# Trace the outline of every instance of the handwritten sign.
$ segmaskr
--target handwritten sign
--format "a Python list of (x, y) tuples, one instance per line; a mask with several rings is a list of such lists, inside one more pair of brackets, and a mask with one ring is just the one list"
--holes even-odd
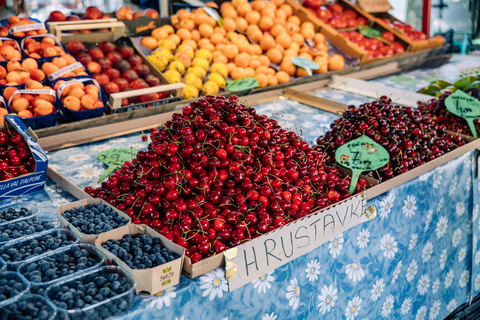
[(298, 67), (304, 68), (311, 77), (312, 75), (312, 70), (316, 70), (320, 68), (320, 66), (316, 63), (303, 57), (292, 57), (291, 60), (292, 63)]
[(224, 252), (226, 267), (226, 275), (230, 292), (293, 260), (312, 251), (336, 236), (360, 223), (373, 219), (374, 215), (366, 213), (367, 209), (367, 202), (366, 191), (322, 211), (311, 214), (301, 219), (286, 225), (280, 229), (275, 230)]
[(445, 99), (445, 105), (448, 110), (455, 115), (464, 118), (467, 122), (472, 133), (475, 139), (477, 139), (477, 132), (475, 127), (474, 120), (480, 119), (480, 102), (476, 99), (460, 90), (457, 91)]
[(258, 81), (255, 78), (249, 77), (245, 78), (244, 78), (233, 81), (227, 81), (226, 83), (226, 87), (229, 92), (239, 92), (249, 90), (254, 88), (259, 87)]
[(122, 166), (126, 161), (130, 161), (136, 157), (137, 151), (135, 148), (120, 148), (118, 149), (111, 149), (103, 151), (98, 154), (98, 159), (105, 164), (108, 168), (106, 172), (99, 177), (98, 182), (102, 181), (107, 177), (117, 168)]
[(335, 157), (337, 162), (341, 165), (352, 170), (352, 177), (349, 192), (353, 195), (360, 174), (365, 171), (375, 170), (382, 167), (389, 161), (390, 157), (387, 151), (379, 144), (367, 136), (362, 136), (341, 146), (336, 150)]

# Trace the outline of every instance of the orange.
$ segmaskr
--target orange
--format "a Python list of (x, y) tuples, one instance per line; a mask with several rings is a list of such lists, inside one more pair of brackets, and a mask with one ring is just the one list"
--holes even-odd
[(289, 48), (291, 46), (292, 42), (292, 40), (290, 36), (286, 33), (281, 33), (276, 37), (276, 41), (278, 45), (279, 44), (285, 49)]
[(217, 25), (214, 29), (214, 33), (218, 33), (224, 36), (226, 35), (226, 33), (225, 29), (222, 28), (218, 26)]
[(224, 48), (223, 51), (224, 55), (229, 59), (233, 59), (237, 56), (239, 52), (237, 47), (235, 45), (231, 44), (227, 44)]
[(233, 0), (231, 1), (233, 6), (236, 8), (237, 8), (242, 5), (249, 2), (247, 1), (249, 0)]
[(267, 56), (263, 55), (261, 56), (259, 56), (258, 59), (262, 66), (269, 67), (270, 65), (270, 60)]
[(250, 57), (248, 53), (240, 53), (234, 57), (234, 63), (239, 67), (245, 68), (249, 66), (249, 63)]
[(223, 52), (223, 50), (226, 44), (224, 43), (219, 43), (221, 44), (217, 44), (215, 47), (215, 50), (222, 52)]
[(197, 48), (197, 42), (195, 42), (195, 41), (191, 39), (186, 39), (188, 40), (183, 40), (182, 43), (183, 44), (190, 46), (193, 50), (196, 50)]
[(226, 65), (228, 74), (231, 75), (231, 73), (233, 70), (234, 68), (235, 70), (236, 66), (234, 63), (229, 63)]
[(239, 34), (233, 31), (231, 31), (226, 34), (226, 38), (228, 42), (236, 42), (239, 38)]
[(191, 39), (191, 36), (190, 31), (184, 28), (179, 28), (176, 33), (181, 40)]
[(314, 30), (314, 26), (312, 22), (308, 21), (306, 21), (301, 24), (301, 29), (307, 28), (310, 29)]
[[(173, 34), (175, 33), (174, 28), (170, 25), (164, 25), (161, 27), (159, 28), (162, 29), (166, 31), (168, 35)], [(153, 34), (152, 35), (153, 37)]]
[(295, 24), (296, 26), (300, 26), (301, 21), (299, 17), (293, 15), (291, 16), (287, 19), (287, 23), (288, 22)]
[(296, 77), (304, 77), (309, 76), (308, 72), (303, 68), (298, 67), (296, 73)]
[(234, 80), (238, 80), (239, 79), (244, 78), (246, 77), (245, 70), (244, 68), (238, 67), (234, 69), (233, 69), (231, 74), (231, 78)]
[(306, 39), (313, 39), (313, 38), (315, 35), (315, 33), (313, 29), (303, 28), (301, 31), (302, 36)]
[(259, 30), (258, 29), (254, 29), (253, 31), (247, 32), (247, 34), (252, 41), (256, 43), (259, 43), (262, 37), (262, 32)]
[(248, 13), (252, 11), (252, 8), (250, 4), (249, 3), (245, 3), (240, 5), (237, 7), (237, 12), (239, 16), (243, 17)]
[(284, 49), (285, 51), (284, 47), (277, 43), (275, 46), (276, 50), (277, 48), (283, 55)]
[(273, 86), (278, 84), (278, 80), (275, 75), (273, 75), (269, 74), (268, 76), (267, 74), (268, 86)]
[(300, 32), (300, 27), (292, 23), (288, 22), (285, 25), (285, 27), (287, 31), (288, 34), (292, 35)]
[(213, 58), (213, 62), (216, 63), (218, 62), (219, 63), (227, 64), (228, 62), (228, 58), (226, 57), (222, 54), (223, 55), (220, 55), (215, 58)]
[(255, 75), (255, 70), (249, 67), (248, 67), (246, 68), (245, 69), (245, 77), (254, 77)]
[(268, 79), (266, 75), (261, 73), (257, 73), (255, 76), (255, 78), (259, 84), (259, 87), (262, 88), (266, 87), (268, 84)]
[(166, 30), (159, 28), (157, 28), (152, 31), (152, 36), (158, 40), (162, 40), (167, 38), (169, 34), (168, 33)]
[(275, 9), (268, 8), (264, 8), (260, 13), (262, 18), (264, 17), (268, 17), (272, 19), (272, 22), (275, 17)]
[(276, 71), (275, 69), (271, 68), (267, 68), (267, 70), (266, 74), (269, 75), (267, 74), (275, 75)]
[(213, 27), (207, 24), (201, 24), (198, 29), (198, 30), (202, 36), (203, 37), (208, 38), (212, 36), (214, 32), (214, 31)]
[(287, 18), (287, 16), (285, 12), (283, 10), (277, 9), (275, 12), (275, 18), (278, 19), (279, 19), (285, 22)]
[(270, 34), (275, 37), (283, 33), (286, 33), (286, 30), (284, 26), (279, 24), (275, 24), (270, 30)]
[(325, 37), (324, 35), (320, 33), (316, 33), (313, 38), (314, 41), (316, 45), (319, 44), (324, 44), (325, 42)]
[(235, 21), (237, 28), (238, 31), (245, 32), (247, 30), (248, 24), (247, 20), (244, 20), (246, 19), (242, 17), (238, 17)]
[(267, 51), (270, 49), (275, 47), (276, 43), (274, 39), (271, 35), (267, 34), (264, 34), (260, 40), (260, 45), (263, 51)]
[(303, 44), (304, 42), (304, 37), (300, 34), (296, 33), (291, 36), (291, 38), (293, 42), (298, 44), (299, 46)]
[(313, 57), (307, 52), (301, 52), (299, 56), (303, 57), (309, 60), (312, 60), (313, 62)]
[(253, 46), (255, 50), (255, 54), (260, 55), (263, 53), (261, 46), (257, 44), (254, 44)]
[(316, 48), (319, 50), (324, 52), (328, 52), (328, 48), (325, 43), (318, 43), (320, 44), (316, 44), (315, 47)]
[(283, 56), (281, 52), (277, 49), (276, 48), (272, 48), (267, 51), (267, 56), (270, 60), (271, 62), (275, 64), (279, 64), (282, 60)]
[(215, 46), (213, 44), (209, 43), (204, 45), (200, 48), (205, 49), (209, 51), (212, 52), (215, 50)]
[(210, 40), (211, 39), (205, 38), (201, 38), (197, 43), (199, 47), (205, 44), (210, 43), (211, 43)]
[(192, 40), (196, 41), (197, 42), (201, 39), (201, 35), (199, 31), (197, 30), (192, 30), (191, 33)]
[(291, 49), (298, 53), (298, 52), (300, 49), (300, 45), (297, 44), (299, 43), (293, 42), (292, 43), (289, 49)]
[(283, 71), (278, 71), (275, 76), (280, 84), (287, 83), (290, 81), (290, 77), (287, 73)]
[(318, 56), (316, 58), (315, 56), (314, 62), (318, 64), (320, 67), (319, 69), (315, 70), (313, 70), (313, 73), (317, 74), (322, 73), (324, 73), (328, 71), (328, 57)]
[(287, 17), (291, 16), (293, 13), (293, 8), (288, 4), (282, 4), (279, 9), (283, 10), (286, 13)]
[(296, 67), (290, 60), (286, 60), (284, 59), (280, 66), (280, 70), (287, 73), (290, 76), (294, 76), (296, 71)]
[(167, 39), (169, 39), (173, 41), (177, 46), (180, 44), (181, 40), (179, 36), (175, 34), (171, 34)]
[(229, 18), (234, 19), (238, 17), (237, 11), (233, 8), (227, 8), (222, 15), (224, 19), (227, 18)]
[(225, 18), (222, 23), (224, 28), (227, 32), (234, 31), (235, 31), (236, 27), (236, 24), (234, 19), (230, 18)]
[(290, 60), (293, 57), (297, 57), (298, 55), (298, 53), (294, 50), (290, 49), (286, 49), (288, 50), (285, 50), (283, 54), (284, 56), (284, 60), (286, 59)]
[(181, 20), (189, 19), (191, 17), (191, 13), (188, 10), (184, 9), (180, 9), (177, 13), (178, 18)]
[(208, 24), (208, 18), (209, 16), (205, 13), (198, 13), (198, 11), (195, 15), (195, 24), (198, 26), (202, 24)]
[(180, 28), (184, 28), (190, 31), (194, 29), (195, 27), (195, 22), (191, 20), (182, 20), (180, 23)]
[(273, 19), (267, 16), (263, 16), (260, 20), (259, 23), (259, 27), (264, 31), (269, 31), (272, 27), (274, 23), (273, 24)]
[(259, 67), (261, 66), (261, 64), (259, 60), (257, 59), (250, 59), (249, 63), (249, 67), (255, 70)]
[(248, 52), (250, 47), (250, 46), (249, 42), (243, 39), (242, 39), (235, 41), (235, 44), (239, 50), (239, 52)]
[(265, 66), (262, 66), (258, 67), (256, 70), (255, 68), (255, 73), (258, 74), (263, 74), (267, 75), (268, 73), (268, 68)]
[(222, 14), (223, 16), (224, 11), (228, 8), (234, 8), (234, 7), (231, 2), (223, 2), (220, 7), (220, 11)]
[(331, 56), (328, 61), (328, 69), (331, 70), (340, 70), (344, 68), (344, 60), (343, 56), (339, 55), (340, 54), (335, 54)]
[(262, 0), (256, 0), (251, 3), (253, 10), (259, 11), (259, 12), (265, 8), (266, 8), (266, 2)]
[(266, 8), (274, 11), (278, 8), (277, 7), (273, 2), (267, 2), (266, 4)]
[(212, 52), (212, 58), (219, 57), (217, 56), (223, 55), (223, 52), (221, 51), (216, 50)]
[(260, 21), (261, 17), (260, 13), (257, 11), (249, 11), (245, 16), (245, 18), (250, 25), (255, 25)]
[(273, 3), (278, 7), (285, 3), (285, 0), (272, 0)]
[(210, 42), (215, 45), (225, 42), (225, 37), (218, 33), (213, 33), (211, 37), (210, 38)]

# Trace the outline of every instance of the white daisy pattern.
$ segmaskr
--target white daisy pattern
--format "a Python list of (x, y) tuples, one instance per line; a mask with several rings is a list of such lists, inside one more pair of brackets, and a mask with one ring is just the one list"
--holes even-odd
[(347, 320), (354, 320), (355, 318), (358, 314), (358, 312), (361, 308), (362, 299), (359, 297), (357, 296), (353, 298), (354, 299), (348, 301), (347, 306), (345, 310), (345, 316)]
[(424, 231), (427, 232), (428, 230), (433, 217), (433, 211), (434, 210), (430, 209), (427, 214), (426, 219)]
[(287, 292), (286, 297), (289, 301), (289, 305), (294, 311), (298, 308), (300, 301), (300, 288), (297, 280), (294, 276), (294, 278), (290, 280), (290, 284), (287, 288)]
[(432, 175), (433, 183), (433, 188), (436, 189), (441, 185), (443, 177), (441, 173), (442, 172), (434, 172), (433, 177)]
[(392, 192), (390, 192), (387, 196), (383, 197), (379, 204), (380, 206), (379, 214), (382, 219), (384, 219), (388, 217), (394, 205), (395, 197), (394, 193)]
[(171, 304), (171, 299), (176, 298), (175, 287), (171, 287), (171, 288), (166, 289), (158, 293), (157, 293), (155, 298), (150, 304), (150, 308), (156, 307), (159, 311), (162, 309), (164, 305), (168, 308)]
[(217, 297), (222, 299), (224, 292), (228, 292), (228, 287), (224, 271), (219, 268), (211, 271), (200, 277), (201, 284), (200, 289), (204, 290), (202, 294), (203, 298), (204, 297), (208, 296), (210, 301), (214, 300)]
[(438, 201), (437, 208), (437, 212), (438, 214), (441, 210), (443, 206), (444, 201), (444, 197), (443, 197)]
[(418, 265), (415, 259), (409, 264), (409, 265), (407, 269), (406, 276), (407, 281), (410, 282), (414, 279), (415, 276), (418, 271)]
[(262, 319), (263, 320), (275, 320), (277, 319), (277, 315), (274, 314), (274, 312), (270, 313), (272, 314), (268, 314), (268, 313), (263, 316)]
[(457, 308), (457, 303), (456, 299), (453, 299), (447, 304), (446, 309), (447, 307), (447, 311), (452, 312)]
[(415, 215), (416, 213), (417, 208), (416, 203), (416, 197), (412, 195), (408, 195), (406, 200), (404, 200), (404, 205), (402, 208), (402, 210), (406, 217), (409, 218)]
[(305, 270), (307, 279), (311, 282), (313, 282), (317, 280), (320, 273), (320, 270), (319, 270), (321, 266), (319, 262), (318, 262), (316, 258), (315, 260), (311, 260), (311, 262), (307, 264), (307, 268)]
[(179, 317), (181, 318), (175, 317), (175, 320), (189, 320), (187, 319), (183, 316)]
[(428, 172), (426, 173), (421, 175), (417, 178), (421, 181), (425, 181), (428, 180), (428, 177), (430, 173)]
[(480, 262), (480, 251), (477, 251), (475, 255), (475, 265), (478, 265)]
[(427, 308), (426, 306), (421, 306), (418, 310), (416, 315), (415, 320), (422, 320), (426, 318)]
[(48, 167), (52, 169), (57, 171), (61, 169), (62, 167), (61, 165), (57, 164), (48, 164)]
[(441, 254), (440, 257), (439, 262), (440, 266), (440, 270), (444, 270), (445, 266), (448, 256), (447, 249), (443, 249)]
[(86, 164), (82, 166), (81, 166), (78, 171), (78, 177), (85, 179), (94, 178), (98, 177), (105, 171), (94, 165), (92, 164)]
[(412, 251), (416, 245), (418, 239), (418, 235), (419, 234), (416, 233), (412, 234), (412, 236), (409, 241), (409, 248), (408, 246), (409, 251)]
[(359, 234), (359, 235), (357, 238), (357, 245), (362, 249), (367, 247), (369, 242), (370, 233), (368, 229), (363, 229)]
[(70, 201), (68, 201), (68, 200), (64, 198), (59, 198), (61, 199), (55, 199), (51, 202), (52, 206), (57, 207), (58, 207), (65, 204), (70, 203)]
[(448, 289), (451, 285), (453, 281), (454, 275), (454, 271), (452, 270), (450, 270), (447, 274), (445, 278), (444, 285), (445, 289)]
[(454, 193), (456, 189), (457, 184), (457, 180), (458, 180), (457, 176), (453, 176), (455, 177), (453, 178), (449, 189), (449, 196), (452, 196)]
[(474, 287), (476, 291), (480, 290), (480, 273), (478, 274), (477, 275), (475, 279), (475, 282)]
[(390, 294), (383, 303), (382, 308), (382, 313), (381, 311), (382, 317), (387, 318), (391, 313), (393, 309), (394, 305), (394, 299), (393, 295)]
[(471, 176), (468, 176), (466, 183), (466, 191), (467, 193), (470, 192), (470, 191), (472, 187), (472, 181)]
[(428, 289), (430, 286), (430, 280), (429, 276), (425, 274), (426, 275), (422, 275), (418, 282), (417, 289), (420, 295), (424, 295), (427, 293)]
[(425, 245), (422, 251), (422, 258), (424, 263), (425, 263), (429, 261), (432, 255), (433, 251), (433, 245), (429, 240)]
[(312, 122), (308, 121), (303, 123), (303, 127), (308, 128), (312, 128), (316, 125)]
[(437, 293), (440, 287), (441, 282), (439, 281), (441, 280), (437, 279), (433, 282), (432, 287), (432, 293), (435, 294)]
[(461, 216), (463, 215), (465, 211), (465, 207), (463, 202), (458, 202), (456, 205), (455, 211), (457, 215), (457, 216)]
[(400, 311), (402, 315), (406, 315), (410, 310), (412, 305), (411, 298), (406, 298), (401, 305), (401, 309)]
[(466, 287), (468, 282), (470, 278), (470, 274), (469, 270), (464, 270), (466, 271), (463, 271), (459, 280), (459, 286), (462, 288)]
[(467, 248), (466, 247), (462, 247), (459, 251), (458, 256), (458, 261), (461, 262), (465, 259), (467, 251)]
[(381, 295), (384, 290), (385, 284), (383, 278), (376, 280), (375, 284), (374, 284), (372, 289), (370, 291), (371, 294), (370, 299), (373, 301), (377, 301)]
[(391, 283), (394, 284), (399, 275), (401, 271), (402, 265), (402, 260), (400, 260), (395, 268), (393, 272)]
[(359, 265), (355, 263), (351, 263), (346, 266), (346, 273), (349, 279), (350, 279), (354, 282), (358, 282), (358, 281), (362, 280), (365, 275), (364, 271)]
[(447, 227), (448, 227), (448, 218), (444, 217), (446, 216), (441, 216), (438, 221), (436, 226), (436, 230), (435, 230), (437, 238), (439, 239), (445, 235)]
[(109, 140), (109, 142), (116, 144), (119, 144), (127, 142), (129, 140), (126, 138), (117, 138)]
[(331, 239), (328, 247), (330, 251), (330, 254), (335, 258), (339, 255), (343, 247), (344, 240), (343, 235), (341, 232), (340, 234)]
[(291, 121), (295, 120), (297, 118), (296, 115), (292, 114), (283, 114), (283, 117), (282, 117), (284, 120)]
[(330, 311), (335, 305), (335, 303), (338, 298), (337, 293), (337, 289), (333, 287), (333, 285), (328, 286), (328, 288), (325, 284), (324, 286), (321, 290), (321, 294), (317, 296), (320, 301), (317, 306), (319, 307), (319, 313), (322, 313), (322, 315), (325, 315), (325, 313)]
[(272, 275), (274, 271), (271, 272), (266, 274), (258, 278), (253, 280), (252, 283), (254, 286), (254, 288), (257, 288), (259, 294), (260, 293), (266, 293), (267, 289), (269, 289), (271, 288), (271, 284), (270, 283), (274, 281), (274, 277)]
[(454, 233), (452, 239), (452, 246), (456, 248), (458, 245), (460, 241), (462, 233), (462, 230), (459, 228), (457, 228)]
[(440, 300), (435, 300), (433, 304), (431, 308), (430, 307), (429, 320), (434, 320), (438, 317), (441, 305), (441, 304)]
[(472, 220), (475, 221), (477, 220), (480, 209), (480, 206), (478, 204), (474, 207), (473, 211)]
[(96, 145), (91, 147), (90, 150), (91, 151), (95, 152), (99, 152), (113, 148), (113, 146), (106, 144), (102, 144), (100, 145)]
[(392, 259), (394, 256), (397, 251), (398, 253), (398, 247), (397, 242), (394, 237), (389, 234), (386, 234), (386, 235), (382, 237), (380, 247), (383, 252), (384, 257), (388, 259)]
[(91, 156), (87, 154), (78, 154), (74, 155), (70, 155), (68, 158), (69, 161), (74, 162), (80, 162), (88, 160), (92, 157)]

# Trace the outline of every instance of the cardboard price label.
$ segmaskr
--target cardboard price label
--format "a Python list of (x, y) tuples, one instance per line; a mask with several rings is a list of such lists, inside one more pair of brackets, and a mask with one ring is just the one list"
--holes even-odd
[(368, 38), (374, 38), (378, 39), (388, 45), (391, 46), (392, 44), (388, 41), (381, 37), (381, 32), (378, 30), (374, 28), (363, 26), (359, 26), (358, 29), (361, 34)]
[(476, 99), (460, 90), (457, 91), (445, 99), (445, 105), (448, 110), (455, 115), (464, 118), (467, 122), (472, 133), (475, 139), (477, 139), (477, 132), (475, 127), (474, 120), (480, 119), (480, 102)]
[(135, 148), (131, 147), (132, 148), (125, 148), (111, 149), (103, 151), (98, 154), (98, 159), (105, 164), (109, 168), (99, 177), (98, 182), (102, 181), (107, 177), (117, 168), (122, 166), (126, 161), (130, 161), (136, 157), (137, 151)]
[(311, 77), (312, 75), (312, 70), (316, 70), (320, 68), (320, 66), (316, 63), (303, 57), (293, 57), (292, 59), (291, 57), (291, 62), (298, 67), (304, 68)]
[(336, 161), (341, 165), (352, 170), (352, 176), (349, 193), (353, 194), (360, 175), (362, 172), (379, 169), (389, 161), (390, 157), (387, 151), (379, 144), (367, 136), (362, 136), (339, 147), (335, 154)]
[(249, 90), (254, 88), (259, 87), (258, 81), (255, 78), (249, 77), (245, 78), (244, 78), (233, 81), (227, 81), (226, 86), (228, 91), (231, 92), (239, 92)]
[(61, 69), (53, 73), (48, 76), (49, 80), (55, 80), (66, 74), (75, 70), (83, 67), (83, 66), (80, 62), (76, 62)]
[(34, 23), (36, 24), (31, 24), (18, 26), (10, 28), (9, 32), (12, 34), (19, 32), (29, 31), (34, 30), (45, 29), (45, 27), (43, 23)]

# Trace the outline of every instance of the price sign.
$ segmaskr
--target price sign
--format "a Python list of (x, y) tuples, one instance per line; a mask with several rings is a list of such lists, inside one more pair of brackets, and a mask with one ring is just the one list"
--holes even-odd
[(98, 159), (105, 164), (109, 168), (99, 177), (98, 182), (102, 181), (112, 173), (117, 168), (122, 166), (126, 161), (130, 161), (136, 157), (137, 151), (135, 148), (121, 148), (117, 149), (111, 149), (103, 151), (98, 154)]
[(390, 42), (381, 37), (381, 32), (378, 30), (374, 28), (363, 26), (359, 26), (358, 29), (361, 34), (368, 38), (374, 38), (378, 39), (383, 42), (390, 46), (392, 45)]
[(304, 68), (311, 77), (312, 75), (312, 71), (310, 70), (316, 70), (320, 68), (320, 66), (316, 63), (303, 57), (293, 57), (292, 59), (291, 57), (291, 62), (298, 67)]
[(448, 110), (455, 115), (464, 118), (467, 122), (472, 133), (475, 139), (477, 139), (477, 132), (475, 127), (474, 120), (480, 119), (480, 102), (476, 99), (460, 90), (458, 90), (445, 99), (445, 105)]
[(249, 90), (254, 88), (259, 87), (258, 81), (255, 78), (249, 77), (245, 78), (244, 78), (233, 81), (227, 81), (226, 83), (226, 87), (229, 92), (239, 92)]
[(352, 178), (349, 191), (352, 195), (353, 194), (360, 175), (362, 172), (379, 169), (389, 161), (390, 157), (387, 151), (379, 144), (367, 136), (362, 136), (339, 147), (335, 154), (336, 161), (341, 165), (352, 170)]

